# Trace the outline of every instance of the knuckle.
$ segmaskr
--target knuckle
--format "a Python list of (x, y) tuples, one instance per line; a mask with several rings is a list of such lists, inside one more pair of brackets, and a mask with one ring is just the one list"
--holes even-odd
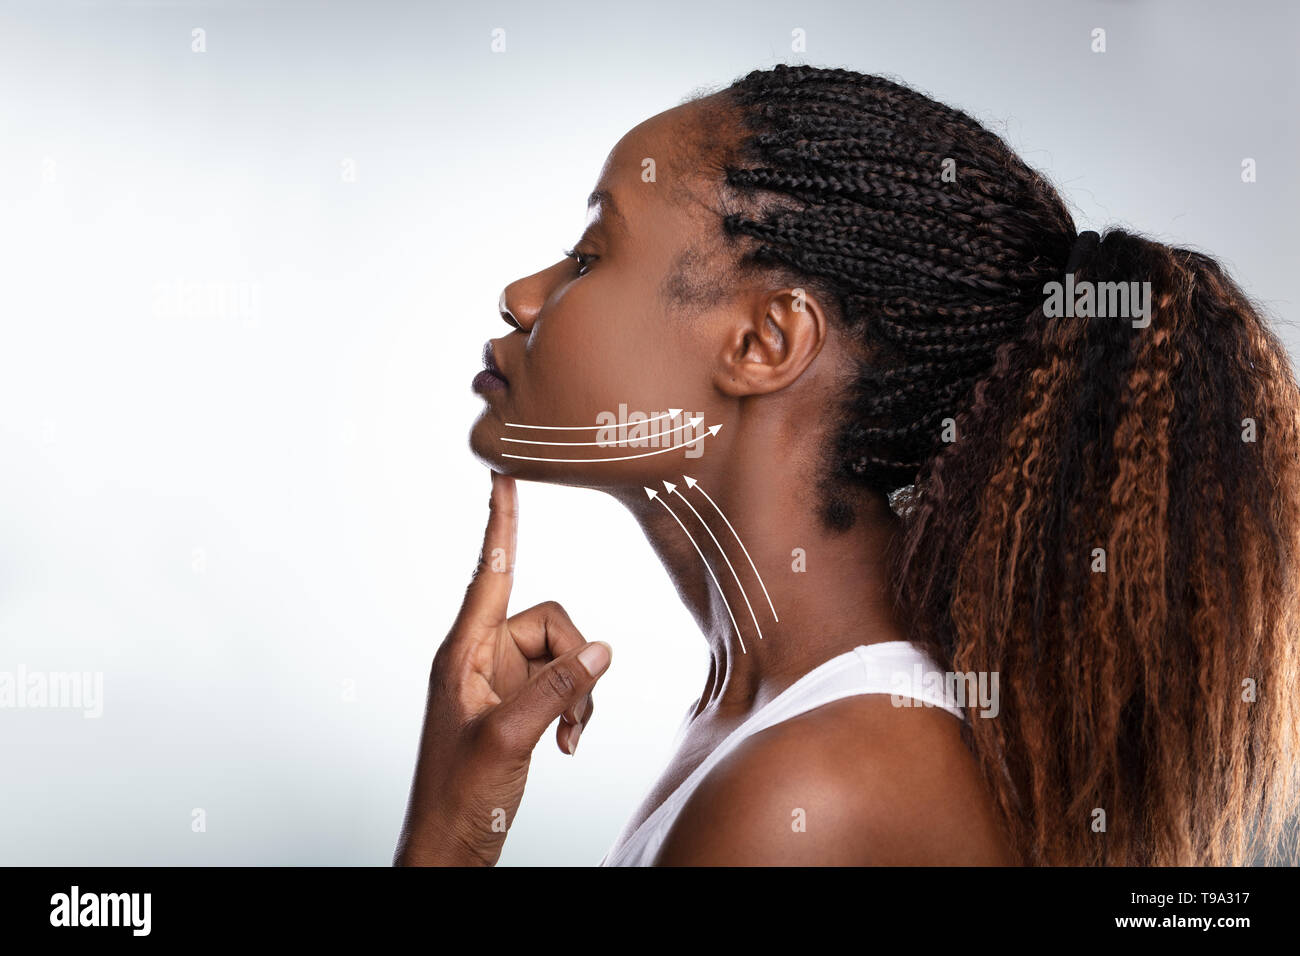
[(554, 666), (547, 669), (546, 682), (551, 691), (556, 697), (567, 698), (573, 691), (576, 686), (576, 680), (568, 667)]
[(547, 601), (543, 606), (546, 617), (557, 630), (571, 635), (582, 636), (567, 610), (558, 601)]
[(457, 648), (453, 647), (449, 638), (435, 650), (429, 672), (429, 680), (431, 688), (435, 688), (443, 692), (448, 692), (455, 689), (457, 669), (462, 657)]
[(499, 515), (514, 518), (518, 517), (519, 509), (517, 504), (509, 504), (499, 501), (496, 496), (490, 494), (488, 505), (489, 512), (495, 515)]

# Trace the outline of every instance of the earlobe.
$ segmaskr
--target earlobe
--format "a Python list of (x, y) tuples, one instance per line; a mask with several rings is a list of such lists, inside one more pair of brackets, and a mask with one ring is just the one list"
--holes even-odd
[(826, 335), (825, 314), (819, 302), (802, 289), (786, 289), (764, 295), (750, 311), (740, 316), (740, 322), (727, 328), (727, 337), (719, 354), (719, 363), (714, 383), (722, 393), (736, 397), (774, 392), (791, 384), (803, 374), (820, 350)]

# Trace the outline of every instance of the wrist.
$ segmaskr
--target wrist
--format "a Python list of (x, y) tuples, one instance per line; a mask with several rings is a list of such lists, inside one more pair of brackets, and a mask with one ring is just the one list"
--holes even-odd
[(393, 866), (488, 867), (495, 862), (486, 858), (468, 843), (451, 832), (441, 827), (429, 826), (420, 828), (418, 832), (404, 832), (399, 841), (393, 860)]
[(444, 848), (432, 849), (412, 848), (399, 849), (393, 860), (393, 867), (484, 867), (489, 865), (476, 855), (465, 852), (449, 852)]

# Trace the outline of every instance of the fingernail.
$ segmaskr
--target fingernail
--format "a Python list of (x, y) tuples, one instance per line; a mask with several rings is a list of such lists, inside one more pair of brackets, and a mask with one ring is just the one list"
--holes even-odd
[(609, 665), (611, 658), (611, 650), (608, 645), (603, 642), (598, 641), (588, 644), (578, 655), (578, 659), (590, 676), (599, 676)]
[(583, 724), (577, 724), (570, 733), (570, 755), (576, 753), (579, 738), (581, 735), (583, 728)]

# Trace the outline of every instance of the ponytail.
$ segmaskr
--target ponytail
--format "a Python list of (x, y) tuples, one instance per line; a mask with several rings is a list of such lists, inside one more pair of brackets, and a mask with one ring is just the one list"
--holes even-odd
[(1236, 865), (1274, 844), (1293, 804), (1297, 731), (1297, 558), (1300, 554), (1300, 398), (1285, 349), (1238, 287), (1213, 259), (1114, 229), (1077, 274), (1077, 283), (1151, 283), (1149, 325), (1132, 315), (1049, 318), (1036, 309), (1024, 341), (1004, 347), (969, 409), (955, 419), (959, 439), (930, 460), (901, 507), (904, 524), (895, 563), (898, 598), (917, 627), (913, 636), (955, 672), (997, 671), (1003, 699), (996, 720), (971, 712), (968, 736), (1017, 852), (1027, 864)]

